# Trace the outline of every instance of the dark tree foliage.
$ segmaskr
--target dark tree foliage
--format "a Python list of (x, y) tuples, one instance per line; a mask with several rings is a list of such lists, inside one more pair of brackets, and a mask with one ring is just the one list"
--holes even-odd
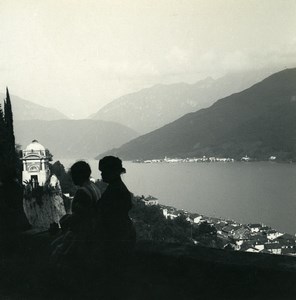
[(10, 252), (14, 245), (14, 239), (11, 239), (14, 233), (27, 229), (30, 227), (23, 210), (22, 200), (23, 202), (23, 190), (21, 184), (19, 183), (21, 178), (21, 162), (18, 155), (16, 147), (13, 126), (13, 119), (12, 108), (8, 89), (6, 89), (6, 98), (4, 101), (4, 111), (2, 110), (2, 106), (0, 106), (0, 232), (1, 246), (6, 245), (6, 251)]
[(3, 164), (6, 153), (6, 137), (6, 130), (4, 114), (2, 108), (1, 104), (0, 103), (0, 162), (2, 167), (2, 163)]
[(162, 242), (185, 243), (192, 243), (191, 234), (191, 224), (187, 221), (185, 216), (181, 215), (173, 220), (165, 218), (160, 207), (158, 206), (147, 206), (141, 201), (139, 197), (134, 197), (134, 205), (131, 211), (130, 215), (133, 220), (136, 229), (137, 235), (137, 240), (150, 240)]
[(15, 140), (13, 126), (13, 118), (12, 109), (9, 92), (6, 87), (6, 98), (4, 101), (4, 112), (0, 105), (0, 158), (1, 180), (12, 179), (20, 176), (21, 166), (16, 150), (15, 144)]
[(202, 222), (197, 228), (196, 226), (195, 234), (198, 236), (211, 236), (216, 235), (217, 231), (216, 228), (209, 223), (207, 222)]
[(135, 226), (138, 240), (150, 240), (158, 242), (189, 244), (193, 244), (193, 243), (208, 247), (222, 248), (221, 240), (217, 236), (217, 231), (215, 227), (208, 222), (204, 222), (198, 225), (189, 222), (186, 215), (181, 213), (179, 216), (173, 219), (166, 219), (163, 214), (161, 207), (157, 205), (153, 206), (146, 206), (140, 197), (134, 197), (134, 206), (130, 213), (130, 214)]
[(66, 172), (66, 171), (63, 165), (60, 161), (56, 161), (55, 163), (51, 164), (50, 163), (50, 168), (51, 174), (54, 174), (59, 179), (61, 187), (63, 193), (68, 193), (73, 196), (75, 193), (77, 189), (72, 180), (70, 172)]
[(46, 149), (46, 154), (48, 158), (48, 162), (49, 160), (50, 162), (53, 161), (53, 156), (51, 152), (50, 153), (49, 149)]
[(219, 241), (217, 237), (217, 231), (215, 227), (207, 222), (203, 222), (199, 225), (194, 227), (192, 231), (192, 235), (193, 239), (197, 241), (200, 244), (204, 246), (214, 247), (218, 247), (219, 249)]

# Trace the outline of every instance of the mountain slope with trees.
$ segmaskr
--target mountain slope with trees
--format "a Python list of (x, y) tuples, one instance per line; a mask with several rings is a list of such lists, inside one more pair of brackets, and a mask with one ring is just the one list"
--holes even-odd
[(209, 77), (194, 84), (181, 83), (165, 85), (156, 85), (150, 88), (144, 89), (134, 93), (123, 96), (106, 105), (91, 117), (97, 119), (109, 121), (115, 121), (125, 125), (143, 134), (161, 127), (170, 122), (174, 121), (187, 113), (196, 111), (209, 106), (219, 99), (233, 93), (241, 91), (247, 88), (261, 80), (271, 73), (265, 70), (254, 72), (244, 72), (229, 74), (221, 78), (215, 80)]
[(97, 120), (57, 120), (53, 121), (35, 120), (27, 120), (23, 121), (15, 121), (15, 130), (16, 142), (22, 146), (22, 148), (26, 147), (32, 140), (36, 139), (48, 149), (53, 154), (55, 158), (93, 158), (99, 152), (103, 152), (113, 147), (118, 147), (124, 143), (134, 138), (139, 135), (135, 131), (120, 124)]
[[(52, 120), (67, 119), (69, 118), (57, 110), (53, 108), (50, 108), (39, 105), (11, 94), (11, 98), (13, 103), (13, 109), (14, 119), (17, 120), (33, 120), (37, 119), (42, 120)], [(2, 93), (0, 93), (0, 99), (2, 99), (6, 96)]]
[(240, 158), (245, 155), (259, 159), (265, 159), (272, 155), (283, 160), (296, 160), (296, 68), (285, 70), (274, 74), (259, 83), (244, 91), (219, 100), (209, 108), (190, 113), (171, 123), (159, 129), (137, 138), (117, 149), (112, 150), (102, 155), (110, 154), (117, 155), (124, 159), (141, 159), (162, 158), (166, 156), (175, 157), (214, 156)]

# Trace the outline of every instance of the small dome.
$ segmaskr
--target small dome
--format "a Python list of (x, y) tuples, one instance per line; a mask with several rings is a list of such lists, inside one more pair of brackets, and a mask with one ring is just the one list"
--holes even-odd
[(30, 150), (36, 151), (45, 150), (45, 147), (38, 142), (37, 140), (33, 140), (32, 143), (31, 143), (26, 147), (26, 151), (27, 150), (31, 151)]

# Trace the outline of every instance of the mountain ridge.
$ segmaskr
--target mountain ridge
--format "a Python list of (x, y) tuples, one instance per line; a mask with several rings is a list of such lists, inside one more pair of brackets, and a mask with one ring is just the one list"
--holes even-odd
[[(15, 95), (10, 95), (11, 100), (12, 104), (13, 114), (14, 120), (29, 120), (34, 119), (34, 120), (38, 119), (43, 120), (51, 120), (68, 119), (68, 117), (54, 108), (51, 108), (43, 106), (22, 98)], [(5, 99), (6, 95), (2, 93), (0, 93), (0, 98)]]
[(206, 155), (239, 158), (247, 154), (262, 159), (274, 154), (283, 160), (296, 158), (296, 81), (296, 68), (278, 72), (245, 90), (220, 99), (208, 108), (184, 115), (179, 119), (149, 133), (141, 136), (123, 145), (119, 148), (108, 151), (103, 155), (110, 154), (117, 155), (124, 159), (143, 159), (162, 158), (166, 156), (189, 157)]
[(270, 75), (270, 71), (265, 70), (258, 72), (233, 73), (217, 79), (209, 77), (192, 84), (187, 83), (159, 84), (120, 97), (107, 104), (96, 113), (91, 116), (93, 119), (114, 120), (136, 130), (142, 134), (147, 133), (163, 126), (175, 120), (188, 113), (210, 106), (216, 100), (242, 90), (252, 85), (266, 77), (266, 74)]
[(93, 158), (98, 152), (102, 152), (112, 147), (117, 147), (139, 135), (135, 131), (118, 123), (105, 121), (83, 119), (85, 120), (16, 120), (14, 123), (16, 143), (21, 144), (21, 148), (24, 149), (33, 139), (37, 139), (42, 144), (51, 151), (54, 157), (63, 158), (73, 158), (80, 159)]

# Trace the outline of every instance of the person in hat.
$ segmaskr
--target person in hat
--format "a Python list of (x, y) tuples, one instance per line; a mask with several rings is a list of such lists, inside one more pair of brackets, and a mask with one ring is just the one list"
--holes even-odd
[(122, 165), (122, 161), (117, 157), (111, 156), (107, 156), (99, 161), (99, 169), (101, 172), (102, 180), (108, 185), (100, 200), (97, 203), (100, 226), (103, 245), (103, 250), (105, 261), (106, 278), (112, 286), (122, 283), (125, 269), (131, 258), (132, 251), (135, 244), (136, 236), (132, 221), (129, 217), (129, 211), (132, 207), (132, 196), (120, 176), (126, 172)]
[(111, 245), (117, 248), (118, 247), (130, 245), (135, 241), (135, 232), (133, 228), (133, 225), (128, 213), (132, 206), (132, 200), (131, 202), (132, 195), (123, 182), (121, 178), (122, 174), (126, 173), (126, 169), (122, 167), (122, 161), (117, 157), (111, 156), (107, 156), (99, 161), (99, 169), (101, 172), (102, 180), (108, 185), (100, 200), (97, 204), (99, 216), (100, 216), (103, 239), (106, 243)]

